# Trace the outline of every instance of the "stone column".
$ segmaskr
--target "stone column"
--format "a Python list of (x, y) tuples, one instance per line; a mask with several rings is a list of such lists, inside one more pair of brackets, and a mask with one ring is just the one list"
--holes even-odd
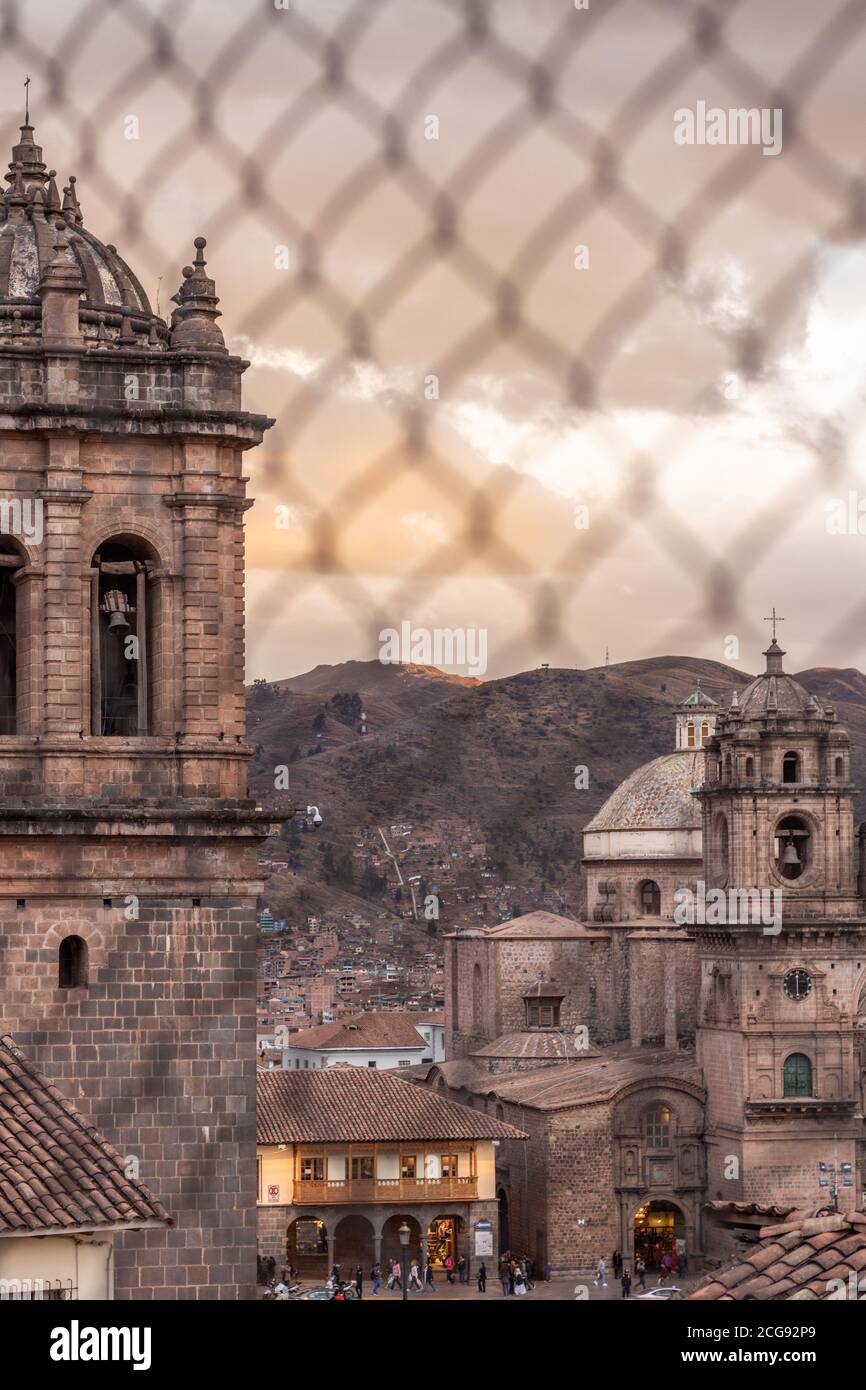
[(644, 983), (641, 978), (639, 941), (630, 936), (628, 949), (629, 959), (629, 1017), (630, 1043), (632, 1047), (640, 1047), (642, 1040), (642, 991)]
[(664, 1045), (667, 1050), (677, 1050), (677, 997), (676, 974), (677, 970), (676, 943), (670, 943), (664, 950), (663, 964), (664, 974)]
[(43, 730), (43, 657), (44, 651), (42, 609), (43, 603), (44, 575), (41, 567), (27, 566), (13, 573), (12, 583), (16, 590), (17, 667), (16, 686), (16, 712), (17, 734), (39, 735)]
[(90, 645), (90, 583), (83, 578), (84, 559), (81, 552), (81, 510), (92, 494), (79, 488), (65, 486), (53, 487), (49, 484), (40, 494), (45, 506), (45, 592), (43, 636), (44, 658), (43, 673), (44, 730), (46, 734), (76, 734), (90, 731), (89, 649)]

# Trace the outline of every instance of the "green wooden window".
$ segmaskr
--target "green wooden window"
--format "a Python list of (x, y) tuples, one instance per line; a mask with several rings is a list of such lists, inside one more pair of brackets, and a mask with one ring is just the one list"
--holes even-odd
[(796, 1053), (791, 1055), (785, 1060), (783, 1075), (785, 1097), (812, 1096), (812, 1067), (809, 1058), (803, 1054)]

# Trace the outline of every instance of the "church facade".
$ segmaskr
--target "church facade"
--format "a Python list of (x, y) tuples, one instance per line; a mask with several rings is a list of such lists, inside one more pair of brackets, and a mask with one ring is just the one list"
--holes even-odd
[(270, 421), (242, 410), (241, 379), (247, 363), (229, 355), (218, 322), (218, 301), (199, 237), (193, 265), (185, 267), (171, 326), (153, 312), (140, 282), (116, 251), (86, 229), (74, 179), (61, 196), (28, 121), (13, 152), (0, 212), (0, 621), (0, 1019), (35, 1064), (86, 1113), (169, 1210), (173, 1228), (124, 1236), (117, 1254), (117, 1298), (253, 1297), (255, 1273), (255, 905), (261, 890), (254, 849), (275, 826), (246, 796), (244, 712), (244, 452), (258, 445)]
[(425, 1081), (518, 1126), (531, 1136), (521, 1150), (500, 1152), (501, 1240), (570, 1272), (584, 1270), (615, 1249), (656, 1263), (665, 1251), (699, 1262), (722, 1253), (718, 1215), (739, 1205), (809, 1207), (827, 1198), (828, 1174), (835, 1169), (842, 1209), (862, 1206), (866, 1184), (866, 927), (863, 834), (855, 836), (849, 741), (829, 700), (819, 701), (783, 670), (783, 653), (774, 638), (765, 655), (767, 668), (723, 709), (700, 692), (677, 711), (677, 750), (633, 772), (585, 828), (589, 921), (575, 922), (538, 912), (491, 929), (454, 931), (446, 942), (446, 1062), (432, 1068)]

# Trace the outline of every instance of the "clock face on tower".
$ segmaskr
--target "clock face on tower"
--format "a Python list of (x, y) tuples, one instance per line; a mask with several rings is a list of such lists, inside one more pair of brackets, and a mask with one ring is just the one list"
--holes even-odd
[(805, 999), (812, 990), (812, 979), (809, 973), (803, 969), (795, 969), (786, 973), (783, 979), (783, 989), (788, 998), (797, 1001)]

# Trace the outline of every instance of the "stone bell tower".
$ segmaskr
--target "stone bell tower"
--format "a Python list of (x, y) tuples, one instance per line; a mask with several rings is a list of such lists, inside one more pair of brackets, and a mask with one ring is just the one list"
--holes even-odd
[(175, 1229), (123, 1237), (117, 1256), (117, 1297), (232, 1298), (255, 1296), (255, 903), (261, 890), (254, 849), (276, 826), (246, 797), (244, 709), (244, 451), (257, 446), (271, 421), (241, 409), (241, 377), (248, 364), (228, 354), (218, 323), (218, 301), (198, 237), (194, 265), (185, 268), (170, 326), (153, 313), (139, 280), (114, 249), (86, 230), (74, 179), (60, 195), (28, 120), (13, 153), (0, 212), (0, 1019), (36, 1064), (91, 1117), (165, 1203)]
[(765, 654), (766, 668), (720, 716), (707, 748), (707, 781), (698, 793), (703, 809), (704, 879), (719, 904), (694, 926), (701, 962), (698, 1049), (708, 1091), (708, 1186), (711, 1197), (781, 1202), (800, 1207), (821, 1201), (817, 1163), (850, 1163), (854, 1185), (839, 1192), (843, 1205), (860, 1205), (866, 1178), (862, 1164), (864, 1131), (863, 1044), (866, 1008), (866, 922), (857, 890), (849, 739), (828, 700), (819, 701), (783, 670), (783, 653), (774, 637)]

